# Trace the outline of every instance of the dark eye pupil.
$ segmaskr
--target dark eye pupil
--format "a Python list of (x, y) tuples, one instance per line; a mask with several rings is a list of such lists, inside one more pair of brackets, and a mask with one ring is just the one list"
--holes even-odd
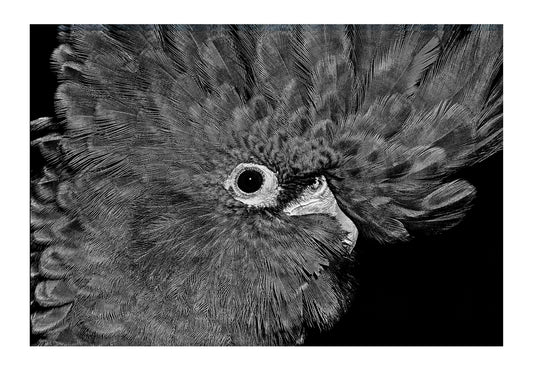
[(239, 176), (237, 180), (237, 185), (239, 189), (246, 193), (252, 193), (258, 191), (261, 187), (263, 183), (263, 177), (261, 173), (255, 170), (246, 170), (242, 172)]

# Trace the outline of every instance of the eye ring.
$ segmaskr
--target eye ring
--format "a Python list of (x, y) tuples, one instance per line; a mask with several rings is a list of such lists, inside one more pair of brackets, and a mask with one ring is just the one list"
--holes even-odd
[(275, 206), (277, 202), (277, 196), (279, 192), (278, 180), (275, 173), (265, 166), (252, 163), (241, 163), (235, 167), (224, 183), (224, 188), (237, 200), (250, 206), (258, 207)]

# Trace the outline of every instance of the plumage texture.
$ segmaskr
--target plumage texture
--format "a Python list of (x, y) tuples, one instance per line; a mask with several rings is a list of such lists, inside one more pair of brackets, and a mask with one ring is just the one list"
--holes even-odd
[[(497, 27), (400, 26), (75, 26), (64, 28), (52, 60), (61, 82), (56, 93), (58, 122), (46, 117), (32, 122), (33, 144), (47, 164), (32, 182), (32, 332), (42, 335), (42, 344), (147, 344), (170, 345), (295, 344), (309, 328), (329, 328), (349, 305), (354, 287), (353, 258), (341, 250), (342, 231), (331, 217), (316, 215), (289, 218), (282, 213), (283, 206), (295, 199), (313, 176), (324, 175), (341, 209), (352, 219), (363, 237), (386, 243), (406, 240), (418, 232), (440, 232), (460, 222), (476, 192), (468, 182), (450, 178), (459, 168), (481, 161), (502, 148), (502, 30)], [(281, 186), (279, 205), (273, 208), (250, 208), (236, 201), (221, 185), (236, 165), (251, 161), (275, 171)]]

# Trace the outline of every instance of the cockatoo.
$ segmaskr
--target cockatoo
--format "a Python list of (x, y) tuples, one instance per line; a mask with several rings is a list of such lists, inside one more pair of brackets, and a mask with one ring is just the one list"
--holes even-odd
[(408, 240), (417, 234), (443, 232), (459, 222), (476, 194), (473, 185), (451, 176), (461, 168), (479, 162), (502, 149), (502, 28), (486, 26), (265, 26), (146, 26), (90, 26), (63, 27), (52, 60), (60, 81), (56, 94), (56, 117), (35, 119), (31, 124), (34, 146), (46, 162), (32, 180), (31, 330), (40, 345), (300, 345), (310, 330), (331, 328), (351, 305), (357, 280), (354, 267), (358, 239), (363, 238), (386, 244)]

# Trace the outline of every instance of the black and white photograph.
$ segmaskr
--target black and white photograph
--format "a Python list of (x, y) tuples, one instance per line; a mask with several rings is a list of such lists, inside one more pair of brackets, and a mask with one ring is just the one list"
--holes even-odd
[(31, 345), (277, 346), (311, 345), (503, 345), (502, 141), (503, 137), (503, 25), (293, 25), (32, 25), (30, 30), (31, 192)]

